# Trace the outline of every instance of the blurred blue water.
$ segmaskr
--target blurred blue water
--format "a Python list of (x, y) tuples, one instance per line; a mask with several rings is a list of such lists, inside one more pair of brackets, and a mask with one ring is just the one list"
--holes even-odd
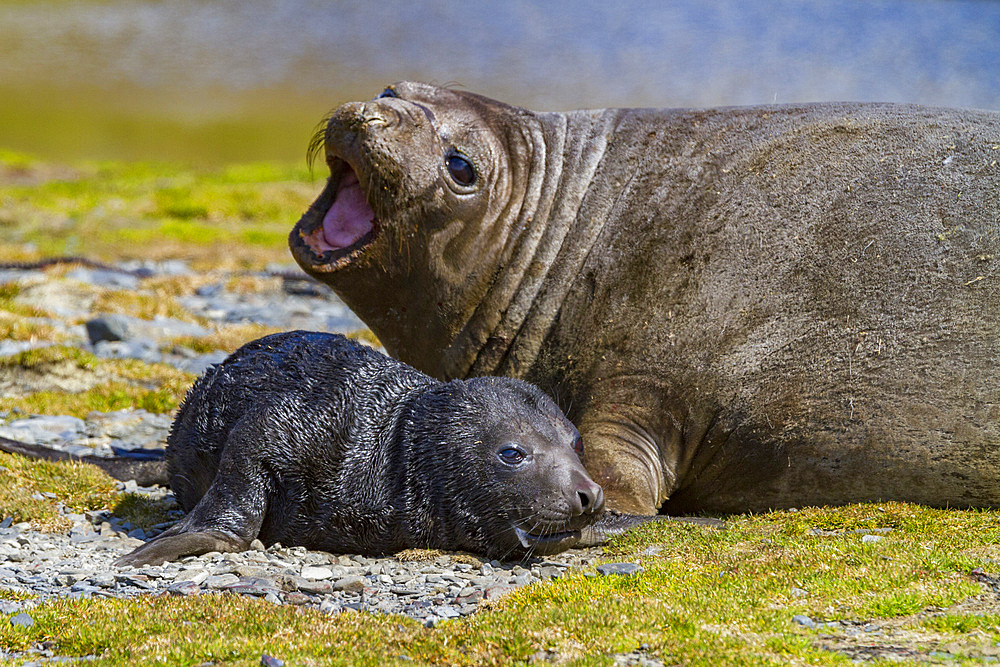
[(283, 86), (347, 97), (373, 93), (372, 83), (406, 78), (459, 83), (468, 88), (540, 108), (617, 105), (685, 106), (844, 99), (902, 101), (941, 105), (1000, 108), (1000, 3), (981, 0), (875, 0), (864, 2), (820, 2), (799, 0), (642, 2), (635, 0), (469, 3), (434, 0), (407, 2), (319, 2), (315, 0), (253, 0), (130, 2), (17, 3), (0, 7), (0, 79), (45, 78), (195, 89)]
[(613, 106), (704, 106), (841, 100), (909, 102), (930, 105), (1000, 109), (1000, 2), (985, 0), (883, 0), (827, 2), (812, 0), (675, 0), (667, 3), (629, 0), (472, 3), (443, 0), (360, 2), (353, 0), (47, 0), (0, 2), (0, 146), (52, 157), (160, 158), (215, 162), (250, 159), (298, 159), (312, 126), (327, 110), (344, 101), (371, 97), (391, 82), (406, 78), (454, 85), (539, 110)]

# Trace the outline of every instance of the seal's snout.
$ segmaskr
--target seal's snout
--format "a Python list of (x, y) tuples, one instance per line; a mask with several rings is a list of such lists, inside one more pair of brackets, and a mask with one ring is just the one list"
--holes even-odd
[(331, 119), (331, 124), (338, 123), (347, 127), (356, 132), (362, 132), (373, 127), (398, 124), (401, 119), (399, 112), (391, 105), (377, 99), (373, 101), (348, 103), (340, 107)]

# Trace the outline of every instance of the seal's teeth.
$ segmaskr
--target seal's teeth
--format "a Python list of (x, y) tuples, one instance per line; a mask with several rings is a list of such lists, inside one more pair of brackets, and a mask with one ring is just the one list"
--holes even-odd
[(522, 546), (526, 548), (530, 548), (531, 544), (528, 539), (528, 532), (516, 526), (514, 526), (515, 532)]

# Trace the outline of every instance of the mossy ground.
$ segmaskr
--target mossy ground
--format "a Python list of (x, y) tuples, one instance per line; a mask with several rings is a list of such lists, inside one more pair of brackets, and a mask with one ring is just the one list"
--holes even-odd
[[(644, 571), (633, 577), (598, 577), (589, 572), (573, 572), (564, 578), (523, 588), (469, 618), (429, 629), (403, 618), (346, 613), (336, 617), (225, 595), (205, 595), (196, 599), (92, 600), (44, 604), (31, 610), (37, 624), (24, 630), (0, 624), (0, 646), (13, 651), (40, 641), (52, 641), (62, 655), (98, 655), (94, 664), (258, 664), (263, 652), (282, 658), (288, 664), (508, 664), (525, 661), (541, 652), (560, 664), (613, 665), (613, 655), (638, 651), (669, 664), (849, 664), (848, 656), (867, 653), (879, 665), (895, 656), (921, 661), (975, 664), (1000, 652), (1000, 607), (976, 567), (989, 567), (1000, 554), (1000, 514), (934, 509), (892, 503), (730, 517), (723, 531), (671, 521), (643, 527), (608, 547), (608, 559), (640, 562)], [(808, 629), (791, 621), (798, 613), (819, 621), (853, 621), (856, 633), (844, 627)], [(854, 528), (892, 527), (877, 543), (866, 544)], [(866, 626), (878, 626), (878, 632), (861, 631)]]
[(130, 163), (87, 163), (68, 168), (42, 163), (22, 154), (0, 151), (0, 261), (31, 260), (43, 256), (85, 254), (94, 260), (182, 258), (201, 268), (261, 268), (269, 262), (289, 262), (286, 240), (291, 227), (322, 187), (322, 176), (314, 178), (306, 168), (262, 163), (192, 171), (173, 165)]
[[(854, 657), (885, 665), (891, 662), (977, 664), (1000, 654), (1000, 582), (1000, 514), (988, 511), (939, 510), (891, 503), (729, 517), (724, 531), (670, 521), (642, 527), (607, 547), (607, 559), (640, 562), (644, 570), (634, 577), (599, 577), (584, 571), (522, 589), (467, 618), (430, 629), (404, 618), (345, 613), (335, 617), (235, 596), (63, 601), (33, 607), (34, 626), (20, 629), (0, 620), (0, 649), (13, 652), (44, 641), (62, 656), (98, 656), (93, 665), (148, 664), (259, 664), (262, 652), (277, 656), (290, 665), (349, 664), (512, 664), (543, 656), (558, 664), (611, 665), (615, 654), (635, 653), (671, 664), (849, 664)], [(83, 254), (97, 259), (184, 258), (206, 270), (254, 267), (287, 259), (284, 236), (318, 187), (303, 169), (257, 164), (194, 172), (170, 166), (124, 164), (44, 165), (26, 156), (0, 153), (0, 259), (30, 259), (57, 254)], [(0, 410), (76, 415), (131, 406), (169, 413), (195, 378), (166, 366), (96, 358), (65, 346), (0, 359), (0, 373), (29, 374), (59, 364), (96, 381), (80, 392), (40, 391), (0, 400)], [(163, 518), (162, 509), (116, 492), (111, 480), (89, 466), (32, 462), (0, 453), (0, 514), (61, 530), (57, 502), (77, 510), (107, 508), (137, 523), (152, 524)], [(143, 317), (160, 314), (195, 321), (176, 301), (217, 276), (145, 279), (137, 292), (103, 292), (86, 295), (104, 308)], [(57, 334), (31, 319), (47, 316), (19, 302), (17, 286), (0, 286), (0, 333), (11, 339), (58, 339)], [(271, 330), (253, 325), (216, 328), (210, 336), (172, 341), (199, 350), (232, 349)], [(243, 291), (275, 290), (274, 281), (237, 278), (229, 287)], [(810, 629), (791, 621), (796, 614), (845, 624)], [(865, 542), (860, 530), (887, 529), (876, 542)]]

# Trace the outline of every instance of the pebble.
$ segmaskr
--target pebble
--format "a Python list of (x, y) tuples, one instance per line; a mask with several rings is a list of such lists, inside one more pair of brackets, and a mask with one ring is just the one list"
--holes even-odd
[(329, 567), (307, 566), (302, 569), (301, 575), (304, 579), (319, 580), (331, 579), (333, 576), (333, 572)]
[(610, 563), (598, 565), (596, 569), (599, 574), (604, 576), (615, 575), (632, 576), (642, 571), (641, 565), (634, 563), (626, 563)]
[(794, 615), (791, 620), (794, 622), (807, 628), (815, 628), (817, 623), (809, 617), (804, 615)]
[(30, 627), (34, 625), (35, 621), (31, 616), (21, 611), (9, 619), (10, 626), (19, 627)]

